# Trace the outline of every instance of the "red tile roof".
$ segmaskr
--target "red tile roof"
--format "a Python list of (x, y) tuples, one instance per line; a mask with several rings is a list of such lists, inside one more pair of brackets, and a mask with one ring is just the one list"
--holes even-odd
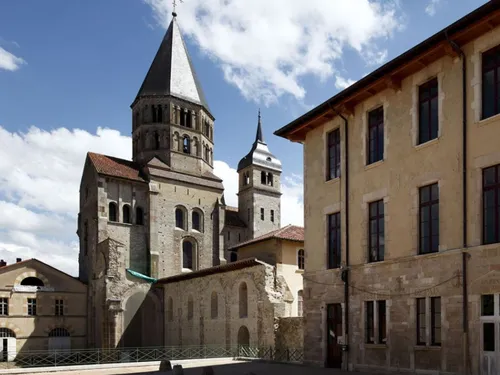
[(88, 156), (91, 161), (96, 169), (97, 173), (109, 176), (144, 182), (146, 181), (141, 177), (140, 172), (138, 165), (131, 161), (109, 156), (90, 152), (88, 152)]
[(231, 247), (230, 250), (237, 249), (242, 247), (269, 239), (277, 239), (293, 241), (300, 242), (304, 242), (304, 228), (299, 226), (289, 225), (274, 231), (269, 232), (261, 236), (238, 244)]
[(256, 258), (249, 258), (238, 261), (208, 268), (192, 272), (180, 274), (164, 278), (157, 280), (157, 284), (166, 284), (179, 281), (201, 277), (213, 274), (228, 272), (265, 264)]

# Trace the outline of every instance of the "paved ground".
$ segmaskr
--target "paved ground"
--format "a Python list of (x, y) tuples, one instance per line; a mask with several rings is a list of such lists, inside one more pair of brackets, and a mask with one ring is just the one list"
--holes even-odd
[[(203, 363), (202, 366), (206, 366), (210, 365), (214, 371), (214, 375), (248, 375), (252, 373), (256, 375), (277, 375), (281, 374), (290, 375), (324, 375), (328, 374), (333, 375), (339, 375), (348, 374), (337, 370), (320, 368), (313, 368), (293, 365), (271, 364), (256, 362), (224, 361), (214, 361), (216, 362)], [(49, 373), (36, 373), (39, 375), (46, 375), (50, 374), (55, 375), (106, 375), (135, 374), (139, 375), (154, 374), (172, 374), (172, 372), (166, 373), (160, 373), (157, 366), (147, 366), (143, 367), (104, 369), (81, 370), (75, 371), (60, 371)], [(198, 367), (201, 365), (194, 363), (188, 363), (183, 365), (184, 371), (184, 375), (202, 375), (203, 371), (203, 367)]]

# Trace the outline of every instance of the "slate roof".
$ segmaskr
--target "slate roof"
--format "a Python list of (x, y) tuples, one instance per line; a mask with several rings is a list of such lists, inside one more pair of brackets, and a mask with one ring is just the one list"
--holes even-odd
[(246, 259), (213, 267), (203, 269), (187, 273), (180, 274), (157, 280), (157, 284), (166, 284), (205, 276), (220, 273), (228, 272), (242, 269), (255, 266), (264, 265), (266, 264), (260, 261), (256, 258), (249, 258)]
[(227, 225), (235, 227), (241, 227), (245, 229), (246, 225), (240, 217), (239, 218), (238, 208), (229, 206), (226, 206), (225, 213), (225, 225)]
[(276, 158), (269, 150), (267, 145), (264, 140), (263, 136), (260, 112), (259, 110), (256, 138), (249, 153), (239, 161), (237, 169), (238, 172), (243, 169), (251, 165), (255, 165), (267, 168), (281, 172), (282, 168), (281, 161)]
[(177, 22), (176, 17), (174, 17), (171, 22), (146, 76), (138, 92), (137, 97), (146, 96), (165, 96), (170, 95), (201, 105), (210, 113), (210, 109), (206, 100), (200, 83), (197, 77)]
[(292, 225), (288, 225), (284, 227), (267, 233), (263, 235), (247, 241), (238, 244), (231, 247), (230, 250), (236, 249), (252, 244), (260, 242), (265, 240), (272, 239), (277, 239), (293, 241), (300, 242), (304, 242), (304, 228), (299, 226)]
[(93, 164), (99, 174), (143, 182), (147, 181), (141, 177), (140, 172), (138, 165), (131, 161), (96, 153), (88, 152), (88, 157)]

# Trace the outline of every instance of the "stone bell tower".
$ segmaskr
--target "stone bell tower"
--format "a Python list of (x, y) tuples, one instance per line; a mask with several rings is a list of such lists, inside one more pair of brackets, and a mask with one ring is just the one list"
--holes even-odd
[(133, 141), (133, 161), (144, 165), (154, 157), (159, 159), (173, 170), (197, 175), (201, 175), (205, 172), (213, 170), (213, 130), (214, 118), (211, 113), (191, 62), (176, 19), (177, 14), (173, 13), (173, 18), (146, 76), (132, 105), (133, 127), (132, 135)]
[(239, 181), (238, 206), (240, 218), (246, 223), (248, 232), (246, 238), (251, 239), (280, 228), (280, 209), (281, 194), (280, 177), (282, 170), (281, 163), (269, 150), (263, 136), (261, 118), (259, 110), (256, 138), (249, 153), (239, 162), (238, 167)]

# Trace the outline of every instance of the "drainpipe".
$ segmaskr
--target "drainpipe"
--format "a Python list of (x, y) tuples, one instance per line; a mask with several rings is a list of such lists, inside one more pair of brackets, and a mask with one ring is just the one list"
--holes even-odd
[(462, 187), (463, 197), (462, 201), (463, 207), (463, 247), (464, 251), (462, 253), (462, 280), (463, 308), (463, 364), (464, 374), (469, 374), (469, 369), (468, 324), (468, 296), (467, 273), (467, 260), (469, 255), (466, 250), (467, 248), (467, 167), (467, 92), (466, 65), (466, 57), (462, 49), (446, 35), (447, 40), (455, 52), (460, 55), (462, 63), (462, 138), (462, 171), (463, 175), (462, 180)]
[(348, 130), (348, 119), (330, 105), (330, 109), (343, 119), (344, 123), (345, 151), (345, 171), (344, 175), (345, 181), (345, 214), (346, 242), (345, 246), (346, 252), (345, 268), (341, 272), (341, 277), (344, 284), (344, 307), (345, 305), (344, 314), (345, 338), (343, 351), (345, 352), (346, 368), (348, 372), (349, 358), (349, 285), (349, 167), (349, 156), (348, 147), (349, 143)]

